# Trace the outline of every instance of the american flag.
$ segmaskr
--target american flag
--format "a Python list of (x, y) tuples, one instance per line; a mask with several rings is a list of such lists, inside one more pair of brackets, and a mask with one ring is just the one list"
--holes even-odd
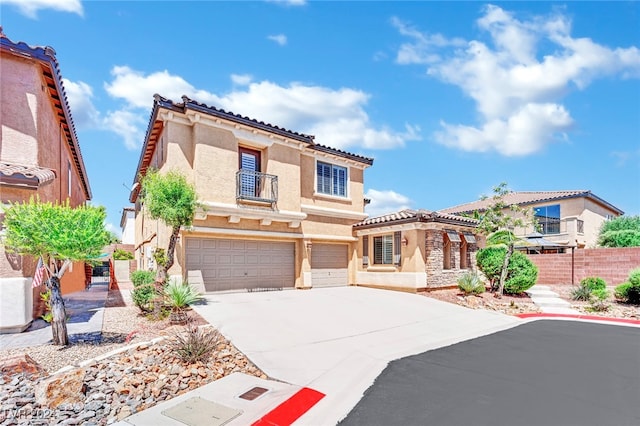
[(39, 258), (36, 268), (36, 270), (33, 278), (32, 285), (33, 288), (39, 287), (43, 282), (43, 281), (45, 274), (45, 268), (42, 259), (43, 258)]

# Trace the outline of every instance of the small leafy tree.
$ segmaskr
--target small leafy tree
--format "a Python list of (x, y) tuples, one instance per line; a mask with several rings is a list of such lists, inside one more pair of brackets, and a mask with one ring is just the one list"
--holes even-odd
[(600, 230), (598, 240), (598, 245), (604, 247), (635, 247), (640, 246), (640, 215), (627, 217), (623, 216), (604, 222)]
[(142, 200), (151, 218), (162, 221), (172, 229), (166, 251), (161, 261), (157, 261), (156, 290), (158, 297), (154, 309), (158, 315), (160, 311), (159, 306), (163, 285), (166, 281), (168, 271), (174, 263), (175, 248), (181, 227), (191, 225), (197, 206), (196, 192), (194, 186), (187, 181), (185, 176), (177, 172), (169, 172), (161, 175), (157, 170), (151, 170), (142, 179)]
[(57, 345), (68, 345), (68, 338), (66, 323), (66, 314), (59, 281), (74, 261), (90, 261), (98, 256), (103, 248), (108, 244), (110, 236), (104, 225), (106, 214), (104, 207), (86, 206), (71, 208), (68, 203), (62, 204), (43, 203), (36, 199), (31, 198), (29, 202), (11, 204), (5, 211), (4, 225), (6, 229), (4, 244), (8, 251), (21, 255), (28, 255), (43, 259), (43, 265), (48, 273), (47, 287), (51, 292), (50, 302), (51, 306), (53, 343)]
[[(504, 201), (505, 196), (512, 192), (508, 189), (507, 184), (504, 182), (493, 188), (493, 195), (490, 199), (490, 203), (485, 209), (474, 212), (473, 217), (479, 220), (478, 229), (480, 233), (488, 237), (487, 241), (488, 245), (505, 245), (507, 249), (500, 271), (499, 284), (498, 288), (496, 292), (496, 297), (501, 297), (503, 293), (505, 283), (507, 276), (509, 261), (514, 251), (515, 244), (519, 239), (510, 231), (516, 227), (523, 228), (530, 226), (535, 226), (535, 222), (532, 209), (526, 209), (516, 205), (509, 205)], [(482, 200), (486, 200), (490, 198), (483, 195)]]

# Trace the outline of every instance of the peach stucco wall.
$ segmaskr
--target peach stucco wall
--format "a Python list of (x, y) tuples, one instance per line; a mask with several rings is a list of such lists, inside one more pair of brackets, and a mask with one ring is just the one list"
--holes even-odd
[[(228, 216), (207, 215), (204, 219), (196, 215), (192, 229), (183, 230), (181, 240), (176, 249), (176, 262), (169, 272), (173, 276), (183, 274), (184, 252), (182, 241), (186, 235), (199, 237), (286, 240), (295, 242), (296, 264), (296, 286), (303, 286), (303, 275), (310, 270), (306, 243), (312, 239), (347, 244), (349, 248), (350, 277), (355, 277), (356, 246), (351, 227), (362, 217), (344, 218), (332, 217), (331, 210), (343, 211), (350, 215), (364, 212), (363, 185), (363, 165), (357, 166), (341, 157), (323, 154), (316, 157), (322, 160), (349, 167), (349, 197), (343, 198), (322, 196), (314, 193), (316, 155), (307, 151), (299, 144), (268, 137), (246, 140), (229, 129), (216, 126), (204, 120), (188, 120), (184, 117), (166, 119), (150, 164), (163, 173), (173, 170), (183, 173), (195, 186), (198, 199), (205, 203), (222, 204), (234, 209), (236, 205), (236, 174), (239, 163), (239, 147), (261, 151), (261, 172), (278, 176), (278, 193), (277, 204), (272, 211), (269, 206), (238, 206), (240, 213), (244, 208), (254, 212), (264, 208), (265, 217), (275, 215), (276, 219), (262, 223), (259, 218), (241, 218), (236, 222), (230, 220)], [(167, 227), (144, 214), (144, 207), (138, 204), (136, 218), (136, 246), (156, 235), (146, 246), (151, 248), (168, 246), (170, 231)], [(303, 204), (330, 210), (327, 215), (309, 214), (300, 224), (277, 220), (279, 214), (304, 216)], [(136, 250), (137, 266), (146, 269), (145, 244)]]
[[(47, 87), (42, 77), (40, 65), (30, 60), (2, 52), (0, 59), (1, 126), (0, 139), (0, 159), (5, 162), (26, 165), (36, 165), (52, 169), (57, 173), (54, 181), (41, 186), (37, 191), (12, 187), (0, 187), (1, 204), (24, 201), (37, 195), (41, 201), (59, 202), (68, 200), (71, 206), (77, 206), (86, 202), (86, 196), (67, 141), (51, 102)], [(35, 261), (31, 259), (20, 259), (1, 248), (0, 265), (0, 277), (29, 277), (33, 276)], [(63, 294), (84, 288), (84, 270), (82, 262), (74, 265), (73, 271), (64, 275), (62, 282)], [(71, 196), (69, 196), (68, 165), (69, 161), (71, 165)]]

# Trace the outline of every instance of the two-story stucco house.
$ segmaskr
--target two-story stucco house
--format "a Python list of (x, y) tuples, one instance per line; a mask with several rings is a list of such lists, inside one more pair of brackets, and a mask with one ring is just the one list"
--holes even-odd
[[(91, 190), (66, 97), (55, 52), (51, 47), (32, 47), (22, 42), (16, 43), (7, 38), (0, 30), (0, 148), (0, 210), (11, 202), (26, 201), (35, 196), (46, 202), (69, 202), (71, 206), (81, 205), (91, 198)], [(10, 331), (25, 328), (32, 320), (32, 304), (39, 302), (39, 292), (43, 291), (44, 285), (32, 290), (31, 283), (37, 260), (8, 253), (0, 246), (2, 253), (0, 257), (0, 303), (0, 329)], [(85, 289), (85, 269), (83, 263), (76, 263), (64, 276), (60, 283), (63, 294)]]
[(156, 95), (130, 198), (136, 207), (136, 258), (140, 269), (151, 267), (153, 249), (168, 247), (169, 230), (162, 223), (150, 220), (141, 202), (139, 181), (152, 167), (161, 173), (172, 170), (182, 172), (194, 186), (201, 206), (190, 228), (181, 230), (176, 252), (176, 262), (168, 274), (194, 280), (202, 280), (207, 291), (236, 290), (241, 289), (306, 288), (330, 285), (355, 284), (357, 240), (353, 235), (352, 225), (365, 219), (363, 185), (364, 171), (374, 160), (315, 143), (313, 136), (302, 134), (199, 103), (186, 97), (177, 102)]
[[(517, 205), (527, 208), (531, 208), (539, 226), (538, 230), (547, 240), (570, 247), (584, 248), (596, 246), (600, 227), (605, 221), (622, 215), (623, 211), (587, 190), (568, 190), (561, 191), (511, 192), (504, 197), (504, 202), (508, 205)], [(483, 210), (491, 203), (491, 199), (485, 199), (439, 210), (440, 212), (461, 215)], [(533, 228), (513, 230), (519, 236), (525, 236), (533, 232)]]

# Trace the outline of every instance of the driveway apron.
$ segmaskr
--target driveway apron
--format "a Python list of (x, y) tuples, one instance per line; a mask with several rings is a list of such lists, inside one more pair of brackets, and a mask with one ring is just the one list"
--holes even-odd
[(247, 293), (210, 294), (206, 296), (206, 303), (194, 306), (195, 310), (224, 335), (270, 377), (301, 386), (308, 386), (328, 395), (319, 403), (295, 424), (334, 424), (347, 414), (390, 361), (510, 328), (519, 324), (522, 320), (495, 312), (469, 309), (413, 294), (359, 287), (335, 287), (305, 291), (293, 290)]

